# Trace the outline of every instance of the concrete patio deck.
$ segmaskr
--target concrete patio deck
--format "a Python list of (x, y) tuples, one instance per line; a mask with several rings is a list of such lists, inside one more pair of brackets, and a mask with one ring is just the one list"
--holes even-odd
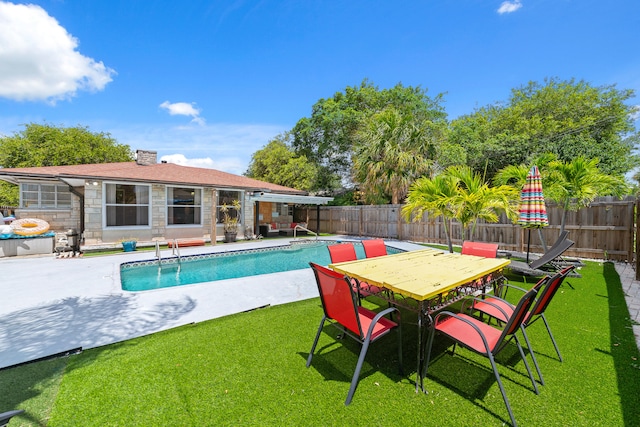
[[(300, 270), (140, 292), (125, 292), (120, 287), (120, 264), (129, 261), (153, 259), (153, 252), (141, 252), (105, 256), (55, 259), (54, 255), (4, 258), (0, 259), (2, 305), (0, 305), (0, 369), (22, 363), (81, 348), (86, 349), (114, 343), (191, 323), (212, 319), (269, 305), (275, 305), (317, 297), (318, 293), (311, 269)], [(617, 264), (616, 269), (621, 277), (631, 318), (636, 322), (633, 329), (640, 348), (640, 282), (634, 280), (635, 272), (629, 264)], [(291, 239), (280, 239), (180, 249), (183, 255), (284, 245)], [(423, 248), (412, 243), (388, 241), (389, 245), (408, 250)], [(171, 256), (171, 249), (163, 251), (162, 257)]]
[[(153, 259), (154, 252), (139, 251), (114, 255), (55, 259), (54, 255), (0, 258), (1, 283), (0, 288), (3, 303), (0, 307), (0, 369), (6, 367), (81, 348), (86, 349), (114, 343), (191, 323), (204, 321), (269, 305), (275, 305), (317, 297), (318, 293), (312, 270), (307, 269), (139, 292), (122, 291), (120, 281), (120, 264), (124, 262)], [(285, 245), (292, 239), (250, 241), (236, 244), (182, 248), (180, 254), (185, 255)], [(390, 245), (409, 250), (422, 247), (409, 243), (388, 241)], [(162, 257), (171, 257), (171, 249), (162, 251)]]

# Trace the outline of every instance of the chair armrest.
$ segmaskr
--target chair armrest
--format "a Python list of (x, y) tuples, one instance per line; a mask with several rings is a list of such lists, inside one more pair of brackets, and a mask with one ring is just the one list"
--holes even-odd
[[(398, 317), (400, 317), (400, 312), (397, 308), (393, 307), (390, 307), (376, 314), (376, 316), (372, 319), (371, 323), (367, 332), (367, 337), (370, 337), (373, 331), (373, 329), (380, 319), (386, 315), (391, 313), (395, 311), (396, 312), (398, 312)], [(399, 320), (397, 323), (399, 324)]]
[[(505, 312), (503, 308), (493, 302), (489, 300), (483, 299), (478, 297), (474, 297), (472, 301), (479, 301), (483, 303), (491, 306), (501, 312), (505, 319), (508, 319), (510, 316)], [(494, 296), (490, 298), (492, 298), (501, 301), (515, 309), (515, 306), (509, 302), (499, 297), (495, 296)], [(476, 304), (472, 304), (471, 309), (472, 307), (472, 310), (475, 305)]]
[[(486, 349), (489, 354), (490, 348), (488, 344), (487, 340), (485, 336), (480, 329), (474, 323), (463, 317), (462, 317), (455, 313), (448, 311), (442, 311), (434, 318), (433, 327), (434, 332), (438, 321), (438, 318), (442, 315), (446, 315), (450, 317), (454, 318), (459, 321), (463, 322), (472, 327), (476, 333), (480, 336)], [(455, 341), (462, 342), (457, 340)]]
[[(526, 289), (507, 283), (503, 283), (496, 288), (501, 291), (500, 292), (500, 297), (505, 298), (508, 290), (512, 288), (521, 291), (522, 293), (526, 293), (527, 291)], [(503, 291), (504, 288), (504, 293)]]

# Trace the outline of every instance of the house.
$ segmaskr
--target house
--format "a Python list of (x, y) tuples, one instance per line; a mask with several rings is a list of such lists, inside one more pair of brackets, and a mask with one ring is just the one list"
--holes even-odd
[(48, 221), (52, 230), (65, 231), (69, 229), (78, 230), (87, 245), (115, 242), (130, 236), (142, 241), (168, 241), (180, 238), (222, 239), (223, 233), (220, 208), (238, 199), (241, 205), (238, 236), (243, 236), (245, 232), (258, 234), (260, 224), (289, 224), (293, 222), (293, 206), (297, 204), (312, 205), (326, 204), (333, 198), (312, 196), (302, 191), (212, 169), (182, 166), (164, 162), (158, 163), (156, 151), (138, 150), (134, 162), (0, 169), (0, 179), (18, 185), (20, 192), (20, 203), (15, 212), (17, 218), (36, 218)]

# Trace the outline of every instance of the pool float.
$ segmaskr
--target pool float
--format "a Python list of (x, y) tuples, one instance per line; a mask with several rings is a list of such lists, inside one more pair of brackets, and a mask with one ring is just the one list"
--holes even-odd
[(0, 225), (0, 239), (6, 239), (10, 238), (13, 234), (13, 230), (10, 225), (6, 224), (8, 225)]
[(13, 221), (10, 225), (13, 230), (15, 234), (25, 236), (42, 234), (49, 230), (49, 222), (40, 219), (30, 218), (24, 218)]

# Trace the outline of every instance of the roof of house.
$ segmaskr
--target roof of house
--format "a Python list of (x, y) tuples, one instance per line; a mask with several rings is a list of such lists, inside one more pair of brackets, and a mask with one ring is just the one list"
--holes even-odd
[(58, 166), (17, 168), (0, 169), (0, 179), (15, 183), (22, 179), (59, 179), (67, 182), (74, 179), (127, 181), (156, 183), (176, 185), (212, 186), (218, 188), (232, 188), (288, 194), (305, 195), (305, 191), (266, 182), (213, 169), (184, 166), (168, 163), (158, 163), (147, 165), (141, 165), (134, 161), (128, 162)]

